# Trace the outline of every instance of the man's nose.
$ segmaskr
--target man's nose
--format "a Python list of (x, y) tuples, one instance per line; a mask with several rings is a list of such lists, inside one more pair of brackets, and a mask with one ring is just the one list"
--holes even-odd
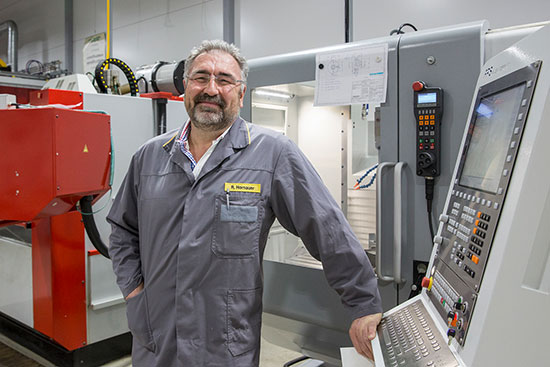
[(212, 76), (205, 87), (204, 92), (209, 95), (212, 96), (218, 95), (219, 94), (219, 90), (217, 85), (216, 83), (216, 79), (213, 77)]

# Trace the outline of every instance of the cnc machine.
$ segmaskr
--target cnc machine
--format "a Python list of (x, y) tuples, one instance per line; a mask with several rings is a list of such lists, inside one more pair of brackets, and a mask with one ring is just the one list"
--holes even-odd
[(550, 170), (548, 164), (548, 140), (550, 136), (550, 76), (548, 68), (550, 53), (544, 45), (550, 34), (550, 27), (544, 27), (491, 59), (482, 67), (444, 209), (439, 219), (439, 227), (422, 293), (386, 313), (380, 326), (375, 347), (376, 366), (542, 366), (548, 364), (547, 353), (549, 321), (544, 315), (550, 310), (550, 255), (548, 221), (550, 217)]
[[(459, 150), (478, 76), (486, 60), (542, 26), (536, 25), (489, 31), (487, 21), (471, 23), (355, 42), (342, 45), (251, 60), (243, 117), (257, 124), (267, 126), (286, 134), (297, 143), (312, 162), (332, 194), (343, 210), (376, 268), (384, 311), (393, 308), (419, 292), (422, 275), (427, 269), (432, 249), (429, 221), (437, 222), (437, 216), (443, 211), (447, 192), (453, 185), (453, 170)], [(340, 365), (340, 346), (351, 346), (347, 332), (349, 324), (338, 297), (327, 285), (319, 263), (308, 255), (298, 240), (275, 223), (270, 235), (264, 258), (264, 337), (275, 343), (324, 361), (329, 365)], [(358, 47), (377, 46), (387, 44), (387, 93), (385, 102), (379, 105), (313, 106), (317, 55), (327, 52), (347, 52)], [(376, 173), (373, 185), (365, 189), (353, 190), (354, 181), (370, 170), (369, 179)], [(426, 192), (431, 190), (432, 213), (427, 212)], [(468, 265), (478, 276), (479, 269)], [(483, 253), (474, 255), (482, 262)]]

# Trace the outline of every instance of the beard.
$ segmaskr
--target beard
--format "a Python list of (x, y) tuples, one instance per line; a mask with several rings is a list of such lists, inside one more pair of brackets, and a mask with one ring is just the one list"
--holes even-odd
[[(199, 94), (194, 99), (194, 105), (189, 112), (190, 118), (194, 126), (203, 130), (210, 131), (217, 131), (225, 129), (234, 122), (238, 115), (238, 111), (233, 111), (227, 107), (226, 102), (219, 95), (215, 96), (210, 96), (206, 94)], [(206, 102), (218, 104), (218, 108), (206, 105), (201, 105), (200, 102)]]

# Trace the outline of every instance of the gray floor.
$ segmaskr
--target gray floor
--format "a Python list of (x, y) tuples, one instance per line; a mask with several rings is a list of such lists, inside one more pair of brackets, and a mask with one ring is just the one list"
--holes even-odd
[[(260, 367), (281, 367), (287, 362), (297, 357), (301, 356), (301, 354), (275, 345), (268, 342), (262, 338), (261, 350), (260, 359)], [(103, 366), (104, 367), (130, 367), (131, 365), (130, 357), (127, 357), (120, 360), (112, 362)]]
[[(287, 362), (302, 355), (301, 354), (275, 345), (268, 342), (262, 338), (260, 361), (260, 367), (282, 367)], [(8, 346), (18, 352), (36, 361), (38, 366), (49, 367), (56, 367), (44, 359), (23, 347), (13, 342), (0, 334), (0, 342)], [(104, 367), (131, 367), (131, 360), (129, 356), (102, 366)]]

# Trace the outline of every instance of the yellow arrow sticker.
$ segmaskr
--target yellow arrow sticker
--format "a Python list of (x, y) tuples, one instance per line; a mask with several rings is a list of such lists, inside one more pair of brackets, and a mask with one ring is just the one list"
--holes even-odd
[(261, 184), (241, 183), (225, 183), (224, 191), (239, 192), (261, 193)]
[(89, 151), (87, 145), (85, 144), (83, 151), (84, 153), (88, 153)]

